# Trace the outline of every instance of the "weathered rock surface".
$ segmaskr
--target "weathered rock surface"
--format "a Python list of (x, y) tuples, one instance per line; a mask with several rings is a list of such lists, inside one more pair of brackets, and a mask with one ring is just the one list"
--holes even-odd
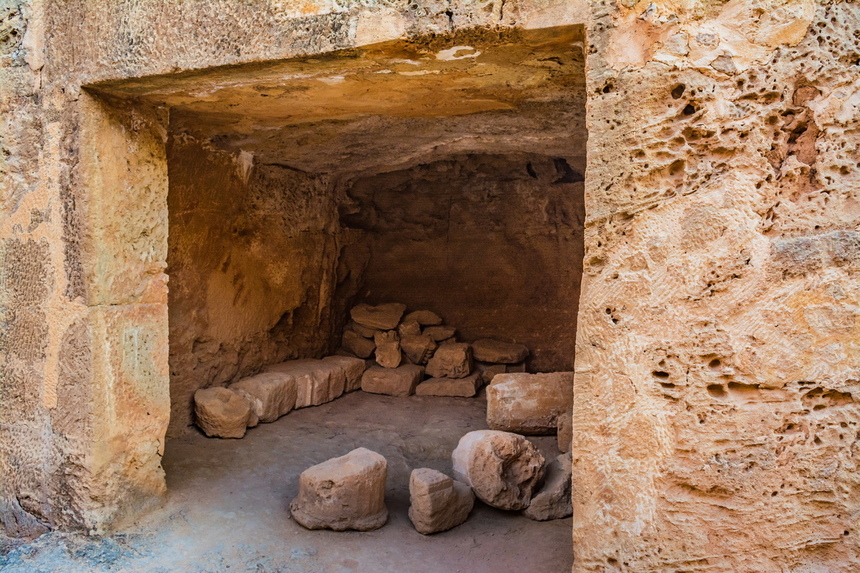
[(258, 420), (252, 409), (249, 401), (238, 393), (224, 387), (214, 387), (206, 389), (197, 390), (194, 395), (196, 423), (207, 436), (223, 438), (242, 438), (246, 432), (245, 428), (255, 426)]
[(377, 332), (374, 337), (374, 341), (376, 346), (375, 359), (378, 364), (386, 368), (396, 368), (400, 365), (402, 358), (400, 340), (397, 330)]
[(495, 375), (499, 374), (503, 374), (508, 371), (508, 367), (503, 364), (493, 364), (479, 363), (475, 362), (475, 367), (482, 376), (482, 380), (485, 385), (491, 383)]
[(262, 423), (273, 422), (290, 411), (295, 407), (297, 396), (297, 384), (294, 378), (289, 374), (273, 372), (265, 372), (254, 376), (243, 379), (231, 385), (230, 389), (244, 397), (249, 401), (252, 410)]
[(301, 525), (309, 529), (357, 530), (365, 531), (379, 528), (386, 523), (389, 515), (384, 501), (387, 472), (387, 463), (385, 458), (379, 454), (364, 448), (358, 448), (343, 456), (332, 459), (307, 469), (299, 477), (299, 494), (290, 504), (291, 515)]
[(439, 346), (427, 364), (427, 374), (436, 378), (462, 378), (468, 376), (471, 372), (473, 367), (472, 354), (470, 345), (465, 343), (457, 343), (449, 342)]
[(431, 326), (423, 329), (423, 333), (432, 337), (434, 341), (441, 342), (453, 338), (456, 333), (456, 328), (451, 326)]
[(342, 339), (342, 345), (344, 349), (360, 358), (369, 358), (374, 352), (376, 347), (374, 341), (365, 338), (356, 332), (351, 330), (345, 330)]
[(335, 364), (343, 370), (345, 375), (345, 383), (344, 392), (350, 392), (360, 389), (362, 376), (367, 367), (365, 360), (359, 358), (344, 356), (335, 355), (326, 357), (322, 360)]
[(401, 350), (410, 361), (415, 364), (426, 364), (432, 356), (438, 346), (431, 336), (424, 334), (420, 334), (415, 336), (409, 335), (402, 337), (400, 343)]
[(490, 339), (481, 339), (472, 343), (473, 353), (475, 360), (491, 363), (514, 364), (522, 362), (529, 355), (529, 351), (527, 347), (521, 344), (511, 343)]
[(266, 372), (277, 372), (289, 374), (295, 379), (297, 386), (297, 393), (296, 408), (319, 405), (335, 399), (344, 393), (346, 382), (346, 373), (339, 365), (331, 361), (311, 359), (301, 359), (268, 366)]
[(437, 326), (442, 324), (443, 319), (437, 314), (427, 310), (419, 310), (408, 313), (404, 318), (403, 322), (413, 321), (417, 322), (422, 326)]
[(467, 433), (460, 440), (457, 447), (452, 454), (452, 459), (455, 478), (471, 486), (477, 497), (489, 505), (506, 510), (522, 510), (529, 506), (533, 493), (544, 473), (544, 458), (534, 445), (522, 436), (513, 433), (490, 430), (481, 430)]
[(412, 395), (424, 374), (424, 368), (418, 365), (407, 364), (394, 368), (385, 368), (377, 366), (368, 368), (362, 376), (361, 389), (366, 392), (404, 397)]
[(396, 329), (406, 308), (405, 305), (398, 303), (387, 303), (374, 306), (363, 304), (359, 304), (351, 309), (350, 315), (354, 322), (365, 327), (380, 330), (391, 330)]
[(552, 434), (557, 431), (558, 417), (571, 409), (573, 400), (573, 372), (557, 372), (536, 374), (520, 373), (508, 373), (495, 376), (492, 383), (487, 387), (487, 424), (493, 429), (529, 434)]
[(529, 518), (540, 521), (565, 518), (572, 515), (571, 493), (572, 489), (572, 458), (570, 454), (562, 454), (547, 464), (544, 482), (532, 499), (529, 505), (522, 513)]
[(573, 431), (572, 415), (572, 411), (567, 411), (559, 416), (557, 423), (557, 437), (558, 447), (561, 452), (570, 452), (572, 448), (572, 429)]
[(474, 505), (474, 494), (468, 485), (454, 480), (442, 473), (428, 468), (420, 468), (412, 471), (409, 484), (410, 500), (409, 517), (417, 531), (423, 534), (430, 534), (447, 530), (465, 522)]
[(408, 336), (413, 336), (421, 334), (421, 325), (417, 321), (413, 320), (404, 320), (398, 327), (397, 331), (401, 337)]
[(379, 329), (371, 328), (359, 324), (354, 321), (350, 321), (345, 329), (350, 330), (356, 333), (365, 338), (369, 339), (373, 339), (374, 335), (379, 331)]
[(476, 395), (483, 383), (480, 374), (476, 372), (464, 378), (431, 378), (419, 384), (415, 391), (416, 395), (459, 397), (472, 397)]

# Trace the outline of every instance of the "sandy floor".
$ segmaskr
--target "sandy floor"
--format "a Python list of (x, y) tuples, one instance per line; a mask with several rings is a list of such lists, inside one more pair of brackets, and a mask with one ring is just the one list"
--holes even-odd
[[(275, 422), (251, 429), (243, 440), (208, 439), (197, 433), (169, 442), (164, 462), (169, 492), (167, 503), (144, 520), (111, 537), (96, 538), (75, 534), (51, 533), (0, 557), (0, 572), (176, 572), (333, 573), (346, 572), (451, 573), (557, 573), (571, 570), (571, 519), (540, 523), (477, 503), (468, 521), (455, 529), (429, 537), (416, 533), (408, 519), (408, 475), (416, 467), (430, 467), (451, 474), (450, 453), (466, 431), (485, 428), (485, 400), (423, 397), (397, 398), (355, 392), (326, 405), (295, 411)], [(288, 504), (297, 492), (298, 475), (305, 468), (361, 446), (380, 452), (389, 462), (387, 502), (390, 513), (389, 524), (373, 532), (306, 531), (289, 517)], [(554, 437), (532, 439), (548, 456), (557, 454)]]

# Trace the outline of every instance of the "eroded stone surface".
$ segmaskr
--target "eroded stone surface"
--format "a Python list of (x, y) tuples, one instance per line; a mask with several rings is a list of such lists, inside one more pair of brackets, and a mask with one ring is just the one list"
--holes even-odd
[(368, 328), (387, 331), (396, 329), (406, 308), (405, 305), (398, 303), (387, 303), (374, 306), (362, 303), (351, 309), (350, 314), (354, 322)]
[(297, 387), (297, 393), (296, 408), (300, 408), (318, 405), (331, 401), (343, 394), (346, 384), (346, 373), (340, 365), (332, 361), (309, 359), (302, 359), (280, 363), (266, 367), (267, 372), (286, 373), (295, 379)]
[(572, 514), (571, 495), (572, 480), (571, 459), (571, 454), (563, 454), (548, 463), (547, 462), (544, 482), (532, 499), (529, 505), (522, 513), (529, 518), (540, 521), (565, 518)]
[(361, 389), (366, 392), (404, 397), (412, 395), (424, 374), (424, 368), (418, 365), (407, 364), (394, 368), (387, 368), (376, 366), (368, 368), (362, 376)]
[(322, 360), (330, 362), (337, 365), (344, 371), (345, 377), (345, 381), (344, 392), (350, 392), (360, 389), (361, 383), (361, 378), (367, 366), (365, 361), (359, 358), (344, 356), (339, 356), (335, 355), (322, 358)]
[(416, 530), (424, 535), (448, 530), (461, 524), (466, 520), (474, 505), (474, 494), (469, 486), (453, 479), (438, 471), (426, 468), (412, 470), (409, 483), (410, 503), (408, 514)]
[(528, 507), (533, 493), (544, 473), (544, 458), (531, 442), (519, 435), (508, 432), (488, 430), (470, 432), (463, 436), (452, 454), (452, 459), (455, 478), (471, 486), (477, 497), (489, 505), (506, 510), (520, 510)]
[(477, 370), (481, 374), (483, 383), (489, 385), (493, 379), (496, 375), (508, 372), (508, 367), (503, 364), (492, 364), (476, 363), (475, 366)]
[(415, 336), (411, 335), (403, 336), (400, 342), (400, 346), (403, 353), (412, 363), (422, 365), (426, 364), (432, 356), (438, 346), (431, 336), (424, 334), (420, 334)]
[(288, 373), (268, 372), (245, 378), (231, 385), (229, 389), (248, 399), (254, 414), (258, 417), (260, 422), (273, 422), (290, 411), (295, 407), (297, 396), (297, 386), (295, 378)]
[(295, 520), (307, 529), (332, 529), (337, 531), (352, 530), (367, 531), (382, 527), (388, 519), (388, 512), (385, 503), (385, 488), (387, 473), (387, 461), (382, 455), (364, 448), (358, 448), (343, 456), (332, 459), (307, 469), (299, 476), (299, 494), (290, 504), (290, 511)]
[(419, 310), (408, 313), (404, 318), (404, 323), (410, 321), (414, 321), (418, 323), (422, 326), (434, 326), (441, 325), (443, 321), (442, 317), (431, 311), (425, 310)]
[(511, 343), (490, 339), (481, 339), (472, 343), (472, 347), (475, 360), (491, 363), (514, 364), (523, 362), (529, 353), (528, 348), (521, 344)]
[(473, 365), (471, 347), (465, 343), (455, 343), (449, 342), (439, 346), (427, 364), (427, 374), (436, 378), (463, 378), (467, 376), (471, 373)]
[(487, 419), (489, 428), (528, 434), (551, 434), (557, 431), (558, 417), (571, 409), (573, 400), (573, 373), (569, 372), (532, 374), (524, 373), (511, 373), (496, 375), (487, 389)]
[(456, 328), (452, 326), (431, 326), (423, 329), (422, 333), (429, 335), (434, 341), (439, 342), (445, 341), (453, 338), (456, 333)]
[(223, 438), (242, 438), (245, 434), (247, 427), (256, 425), (258, 420), (252, 409), (249, 401), (243, 396), (229, 389), (220, 387), (197, 390), (194, 395), (195, 413), (195, 422), (207, 436)]
[(375, 355), (375, 359), (378, 364), (386, 368), (396, 368), (400, 365), (402, 358), (400, 339), (397, 331), (393, 331), (377, 332), (374, 336), (374, 342), (376, 346)]
[(376, 348), (375, 342), (366, 338), (354, 331), (350, 330), (345, 330), (343, 334), (342, 341), (343, 348), (349, 352), (360, 358), (368, 358), (372, 356)]
[(572, 411), (568, 411), (563, 414), (559, 415), (557, 422), (557, 441), (559, 450), (563, 452), (568, 452), (572, 451), (572, 441), (573, 437), (572, 433), (573, 429), (572, 416)]
[(475, 396), (483, 383), (482, 376), (476, 372), (464, 378), (431, 378), (423, 382), (418, 385), (415, 392), (417, 395), (432, 396), (471, 397)]

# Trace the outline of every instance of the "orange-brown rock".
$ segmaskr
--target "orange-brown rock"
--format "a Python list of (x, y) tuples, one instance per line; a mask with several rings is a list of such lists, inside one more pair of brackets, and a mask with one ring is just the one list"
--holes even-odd
[(442, 324), (443, 319), (437, 314), (427, 310), (419, 310), (408, 313), (403, 319), (404, 323), (410, 321), (418, 322), (422, 326), (437, 326)]
[(373, 340), (369, 340), (353, 330), (344, 330), (342, 338), (342, 345), (344, 349), (360, 358), (368, 358), (374, 353), (376, 346)]
[(481, 339), (472, 343), (472, 347), (475, 360), (491, 363), (514, 364), (522, 362), (528, 356), (529, 352), (527, 347), (521, 344), (511, 343), (490, 339)]
[(195, 422), (207, 436), (223, 438), (243, 438), (247, 427), (255, 426), (258, 420), (252, 409), (250, 402), (240, 394), (227, 388), (219, 387), (198, 390), (194, 395), (195, 411)]
[(396, 368), (400, 365), (402, 358), (400, 339), (396, 329), (389, 331), (383, 331), (377, 332), (374, 336), (374, 342), (376, 346), (375, 357), (377, 364), (386, 368)]
[(430, 359), (427, 364), (427, 374), (436, 378), (463, 378), (469, 375), (472, 371), (473, 365), (471, 347), (465, 343), (460, 343), (448, 342), (439, 346)]
[(536, 374), (520, 373), (511, 373), (496, 375), (487, 389), (487, 421), (490, 428), (500, 430), (529, 434), (556, 434), (559, 416), (571, 409), (573, 397), (573, 372), (557, 372)]
[(318, 405), (328, 402), (342, 395), (345, 389), (346, 381), (346, 373), (339, 365), (330, 361), (311, 359), (302, 359), (284, 362), (266, 367), (266, 372), (275, 372), (288, 374), (295, 379), (297, 386), (297, 393), (296, 408), (300, 408)]
[(351, 308), (350, 315), (354, 322), (368, 328), (380, 330), (392, 330), (396, 329), (406, 308), (405, 305), (398, 303), (389, 303), (373, 306), (363, 303)]
[(409, 517), (417, 531), (425, 535), (448, 530), (461, 524), (466, 520), (474, 505), (474, 494), (469, 486), (453, 479), (438, 471), (426, 468), (412, 470), (409, 484), (410, 498)]
[(412, 395), (424, 374), (424, 368), (418, 365), (407, 364), (394, 368), (387, 368), (376, 366), (367, 369), (362, 377), (361, 388), (365, 392), (403, 397)]
[(544, 482), (531, 500), (530, 505), (522, 512), (525, 516), (538, 521), (543, 521), (568, 517), (572, 514), (571, 495), (572, 481), (572, 459), (570, 453), (558, 456), (547, 464)]
[(482, 385), (482, 379), (480, 374), (476, 372), (464, 378), (431, 378), (419, 384), (415, 390), (416, 395), (431, 396), (466, 397), (474, 397)]
[(403, 353), (412, 363), (422, 365), (427, 363), (435, 351), (438, 347), (437, 343), (428, 334), (420, 334), (418, 335), (407, 335), (402, 337), (400, 341), (400, 346)]
[(350, 392), (360, 389), (362, 376), (367, 367), (365, 361), (359, 358), (344, 356), (335, 355), (326, 357), (321, 360), (335, 364), (343, 370), (345, 375), (345, 383), (344, 392)]
[(275, 372), (266, 372), (251, 377), (245, 378), (231, 385), (230, 389), (246, 398), (249, 402), (254, 413), (258, 417), (260, 422), (272, 422), (291, 411), (295, 407), (297, 396), (297, 386), (295, 378), (290, 374)]

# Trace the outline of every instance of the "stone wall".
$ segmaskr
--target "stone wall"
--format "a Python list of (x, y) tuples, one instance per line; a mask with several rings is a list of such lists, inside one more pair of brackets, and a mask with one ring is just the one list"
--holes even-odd
[(860, 82), (860, 5), (851, 2), (773, 1), (692, 2), (593, 2), (588, 68), (590, 102), (585, 275), (579, 318), (574, 415), (575, 571), (846, 571), (860, 568), (857, 450), (860, 445), (860, 298), (860, 246), (858, 196), (860, 189)]
[(326, 177), (308, 175), (273, 165), (253, 165), (253, 160), (208, 147), (183, 134), (173, 134), (168, 145), (170, 232), (168, 257), (170, 332), (171, 404), (170, 435), (180, 434), (191, 422), (192, 395), (197, 388), (224, 384), (258, 372), (262, 366), (292, 358), (314, 357), (330, 350), (331, 341), (337, 339), (333, 326), (331, 298), (334, 286), (338, 240), (335, 203)]
[(498, 338), (525, 344), (532, 352), (529, 365), (532, 370), (572, 370), (581, 272), (584, 152), (570, 165), (566, 159), (534, 155), (469, 155), (358, 179), (348, 188), (341, 219), (349, 227), (364, 230), (363, 239), (352, 244), (346, 252), (364, 253), (366, 264), (358, 297), (373, 303), (399, 301), (414, 309), (431, 309), (444, 317), (447, 323), (458, 326), (458, 339)]

